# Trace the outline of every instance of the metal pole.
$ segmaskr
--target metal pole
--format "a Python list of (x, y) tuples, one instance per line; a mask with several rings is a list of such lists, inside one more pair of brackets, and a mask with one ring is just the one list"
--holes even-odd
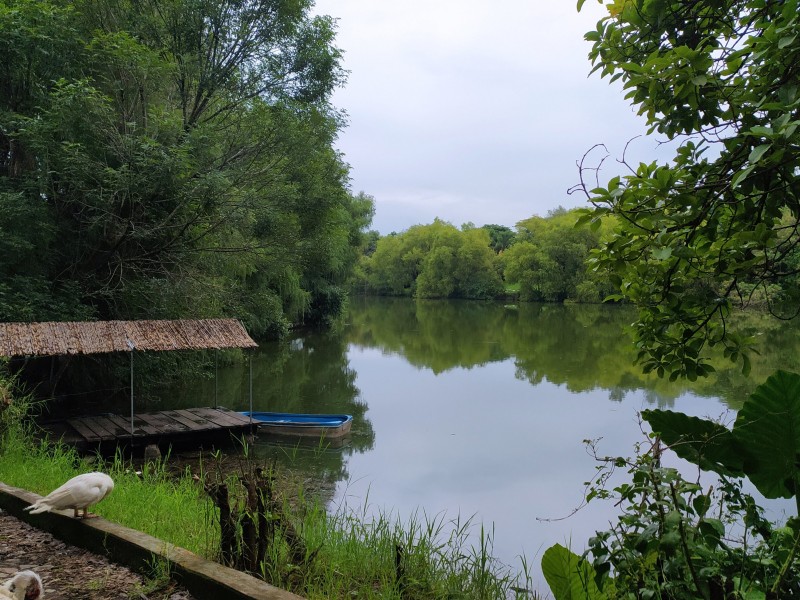
[(253, 420), (253, 378), (252, 355), (252, 351), (248, 351), (249, 373), (249, 409), (250, 421), (251, 427)]
[(218, 363), (218, 353), (219, 349), (215, 349), (215, 368), (214, 391), (214, 408), (216, 409), (218, 405)]
[(130, 429), (131, 437), (133, 440), (134, 432), (134, 382), (133, 353), (135, 346), (131, 340), (125, 340), (130, 350), (130, 401), (131, 405), (130, 422)]

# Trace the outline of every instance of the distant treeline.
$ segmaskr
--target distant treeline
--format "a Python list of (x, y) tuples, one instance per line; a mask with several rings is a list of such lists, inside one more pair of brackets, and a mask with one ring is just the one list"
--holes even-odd
[(355, 288), (365, 294), (437, 298), (487, 299), (510, 298), (526, 301), (560, 302), (569, 301), (594, 303), (618, 291), (603, 277), (587, 268), (587, 260), (611, 224), (610, 218), (598, 229), (577, 225), (580, 211), (557, 208), (544, 217), (532, 217), (519, 222), (514, 229), (498, 225), (475, 226), (468, 224), (458, 228), (437, 218), (432, 224), (414, 226), (403, 232), (381, 237), (374, 232), (357, 269)]

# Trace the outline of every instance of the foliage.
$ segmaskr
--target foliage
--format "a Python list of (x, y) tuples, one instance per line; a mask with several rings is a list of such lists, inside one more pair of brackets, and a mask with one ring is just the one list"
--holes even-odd
[[(589, 541), (591, 568), (578, 557), (567, 555), (568, 568), (553, 560), (542, 563), (554, 592), (577, 586), (580, 592), (571, 598), (792, 598), (800, 595), (800, 521), (797, 514), (780, 527), (768, 522), (754, 499), (742, 491), (740, 476), (745, 475), (766, 498), (793, 497), (798, 501), (800, 439), (797, 435), (800, 412), (800, 375), (778, 371), (755, 390), (740, 410), (732, 431), (714, 422), (664, 410), (645, 410), (642, 417), (652, 425), (654, 441), (645, 453), (637, 452), (636, 459), (604, 458), (598, 470), (597, 483), (588, 485), (587, 501), (597, 498), (614, 499), (623, 512), (611, 530), (600, 532)], [(719, 474), (718, 482), (705, 491), (698, 481), (686, 481), (677, 469), (663, 466), (663, 441), (681, 457)], [(616, 468), (627, 468), (629, 480), (610, 491), (605, 486)], [(555, 549), (562, 562), (564, 549)], [(586, 577), (590, 572), (595, 576), (590, 583)]]
[(519, 296), (522, 301), (562, 302), (566, 300), (585, 302), (600, 302), (611, 290), (599, 277), (587, 272), (585, 264), (590, 250), (598, 246), (601, 234), (586, 227), (577, 227), (578, 211), (563, 210), (551, 212), (547, 218), (534, 217), (518, 222), (516, 241), (502, 256), (505, 282), (519, 285)]
[(511, 247), (515, 241), (515, 232), (510, 228), (505, 226), (494, 224), (490, 224), (480, 227), (489, 233), (490, 241), (490, 246), (495, 252), (499, 254)]
[[(657, 441), (648, 451), (631, 460), (620, 458), (604, 458), (599, 470), (598, 483), (590, 488), (588, 499), (602, 498), (614, 501), (623, 511), (611, 529), (598, 532), (589, 542), (589, 548), (584, 557), (573, 557), (573, 562), (584, 567), (566, 575), (575, 592), (571, 598), (663, 598), (667, 599), (726, 598), (790, 598), (800, 593), (800, 582), (794, 574), (800, 564), (797, 553), (797, 540), (800, 536), (800, 529), (795, 519), (783, 526), (775, 527), (763, 517), (762, 510), (751, 496), (743, 493), (738, 482), (723, 478), (705, 491), (698, 483), (684, 480), (676, 469), (661, 466), (660, 449)], [(626, 468), (629, 479), (609, 492), (603, 484), (617, 468)], [(543, 570), (553, 570), (552, 566), (543, 560)], [(587, 580), (586, 573), (593, 574), (594, 580)]]
[(13, 0), (0, 7), (0, 48), (4, 54), (0, 107), (0, 250), (0, 317), (4, 320), (45, 320), (235, 316), (257, 337), (280, 335), (293, 323), (321, 324), (343, 312), (345, 286), (359, 254), (362, 233), (372, 220), (373, 200), (364, 194), (353, 196), (348, 190), (348, 168), (332, 145), (345, 119), (329, 103), (330, 93), (344, 81), (340, 52), (334, 45), (334, 22), (328, 17), (310, 15), (311, 3), (305, 0), (123, 2)]
[[(578, 212), (562, 210), (551, 212), (547, 218), (533, 217), (518, 223), (516, 233), (509, 228), (497, 225), (486, 225), (480, 228), (467, 223), (459, 229), (438, 219), (429, 225), (417, 225), (402, 233), (378, 238), (374, 252), (365, 254), (359, 265), (359, 278), (354, 285), (362, 292), (383, 295), (412, 296), (418, 298), (455, 298), (488, 299), (511, 293), (523, 301), (562, 302), (566, 300), (582, 302), (597, 302), (613, 290), (601, 278), (586, 271), (585, 263), (590, 249), (597, 247), (600, 234), (585, 227), (576, 227)], [(505, 283), (505, 293), (501, 287), (501, 277)], [(486, 246), (494, 250), (495, 256), (488, 252)]]
[(3, 437), (20, 430), (24, 424), (24, 420), (32, 406), (32, 402), (30, 398), (19, 393), (17, 386), (16, 378), (7, 373), (7, 359), (3, 359), (0, 363), (0, 445)]
[(798, 498), (798, 514), (800, 514), (800, 465), (797, 461), (800, 451), (800, 375), (779, 370), (755, 390), (739, 411), (732, 432), (713, 422), (667, 411), (653, 410), (644, 412), (643, 417), (661, 437), (679, 456), (696, 463), (702, 468), (727, 475), (746, 475), (766, 498)]
[[(708, 345), (723, 345), (732, 360), (740, 362), (746, 372), (748, 339), (729, 326), (732, 308), (749, 304), (753, 290), (761, 290), (771, 310), (792, 318), (795, 314), (800, 205), (800, 172), (798, 168), (800, 80), (800, 6), (796, 0), (769, 3), (762, 0), (701, 0), (697, 2), (633, 0), (605, 1), (608, 13), (585, 38), (593, 43), (590, 55), (595, 71), (621, 82), (627, 97), (649, 123), (649, 131), (679, 143), (671, 163), (628, 165), (628, 174), (611, 178), (604, 187), (589, 188), (589, 167), (583, 164), (581, 188), (596, 208), (586, 218), (597, 223), (610, 213), (617, 216), (615, 234), (593, 256), (594, 268), (603, 273), (641, 310), (635, 332), (644, 369), (691, 378), (709, 374), (703, 352)], [(785, 299), (793, 300), (789, 306), (780, 306)]]
[(555, 544), (546, 550), (542, 557), (542, 570), (555, 600), (576, 600), (585, 598), (587, 600), (604, 600), (607, 596), (600, 592), (595, 581), (596, 574), (591, 564), (587, 561), (559, 544)]
[(489, 235), (486, 230), (470, 227), (460, 230), (448, 223), (436, 219), (433, 224), (413, 226), (403, 233), (379, 238), (374, 254), (363, 259), (365, 283), (376, 294), (413, 296), (419, 298), (457, 298), (492, 299), (502, 291), (501, 280), (496, 268), (496, 256), (489, 246)]

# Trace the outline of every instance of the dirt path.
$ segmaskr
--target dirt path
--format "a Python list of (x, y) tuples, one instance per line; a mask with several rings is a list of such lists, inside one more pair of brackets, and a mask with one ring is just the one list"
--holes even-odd
[(38, 573), (43, 581), (46, 600), (93, 600), (116, 599), (161, 600), (196, 600), (186, 590), (169, 580), (151, 581), (125, 567), (111, 562), (104, 557), (67, 544), (55, 538), (51, 534), (37, 529), (0, 510), (0, 583), (13, 576), (18, 570), (30, 569)]

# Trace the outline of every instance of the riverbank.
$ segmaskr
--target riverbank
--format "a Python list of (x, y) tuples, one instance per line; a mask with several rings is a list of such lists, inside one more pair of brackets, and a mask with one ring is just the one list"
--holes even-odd
[[(13, 427), (4, 434), (0, 456), (0, 481), (43, 495), (73, 475), (90, 470), (105, 470), (115, 479), (115, 491), (93, 509), (106, 521), (145, 533), (167, 543), (186, 548), (200, 556), (238, 566), (273, 585), (312, 600), (326, 598), (398, 599), (412, 597), (477, 597), (489, 599), (532, 598), (517, 577), (497, 566), (485, 547), (474, 549), (465, 545), (467, 525), (441, 539), (441, 522), (423, 520), (402, 524), (387, 517), (365, 519), (363, 515), (340, 511), (330, 514), (309, 489), (289, 489), (298, 480), (267, 465), (257, 465), (245, 455), (234, 460), (218, 452), (198, 462), (199, 472), (170, 473), (164, 462), (136, 465), (118, 456), (107, 464), (96, 458), (82, 458), (63, 446), (37, 445), (19, 429)], [(266, 506), (246, 504), (252, 495), (247, 486), (254, 476), (269, 485), (269, 502)], [(234, 531), (243, 534), (226, 547), (219, 528), (225, 514), (234, 515)], [(247, 563), (250, 539), (265, 543), (255, 563)], [(211, 496), (223, 485), (227, 495), (224, 504), (212, 502)], [(261, 497), (264, 487), (255, 496)], [(246, 537), (249, 530), (255, 537)]]

